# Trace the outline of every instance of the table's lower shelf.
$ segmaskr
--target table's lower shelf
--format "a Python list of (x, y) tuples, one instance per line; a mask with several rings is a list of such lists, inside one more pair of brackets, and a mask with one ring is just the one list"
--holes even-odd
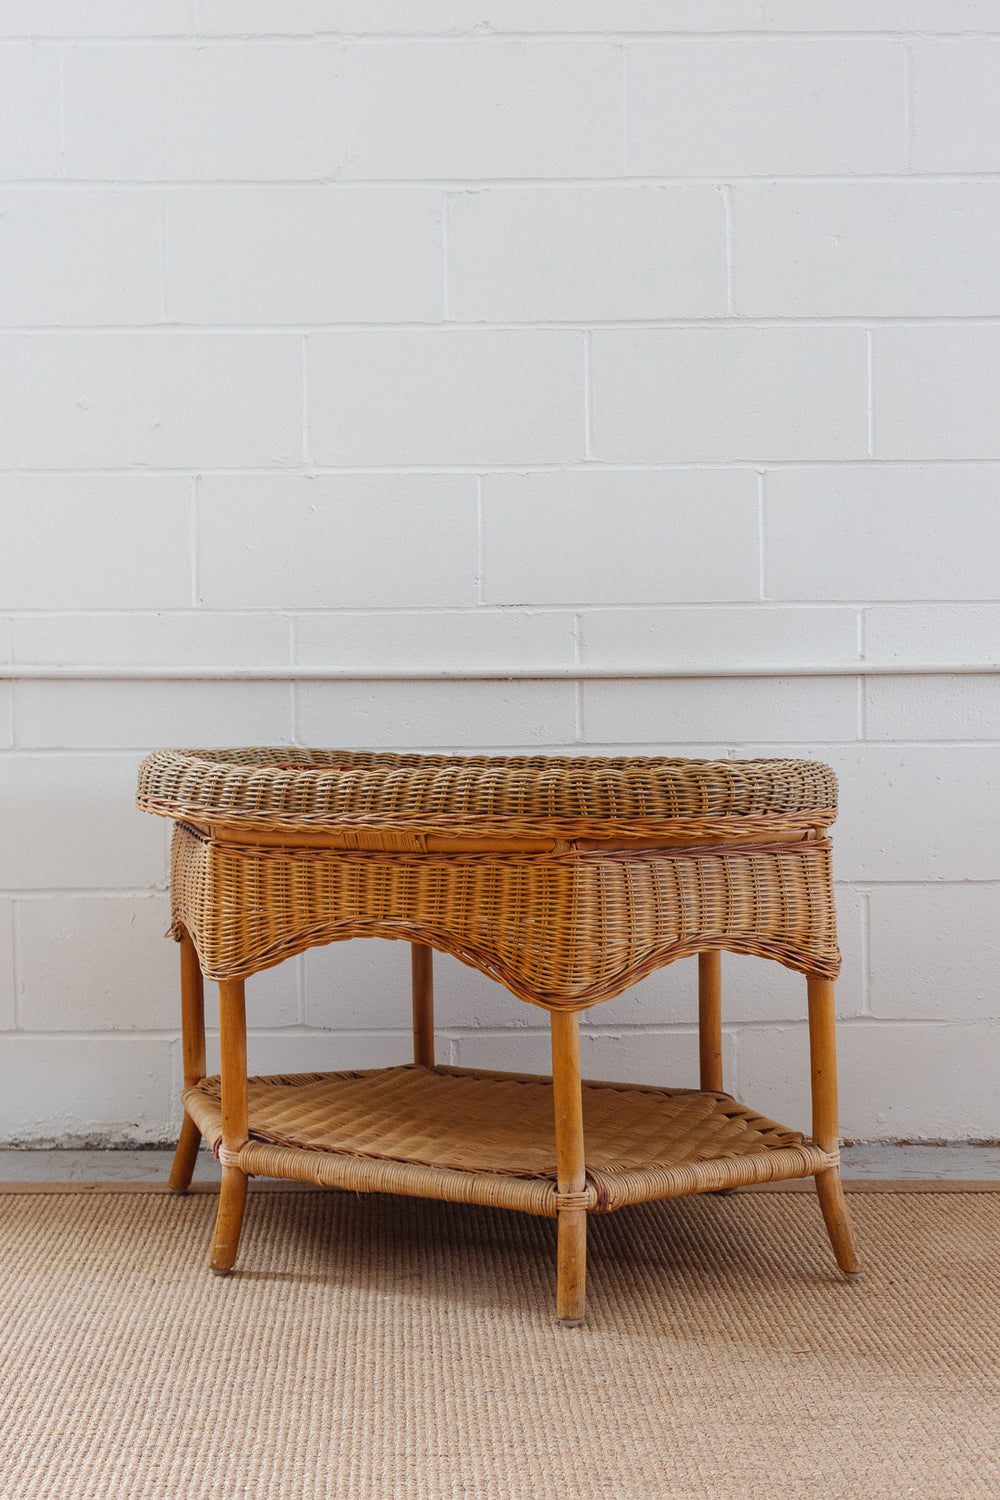
[[(548, 1077), (410, 1065), (367, 1071), (251, 1078), (248, 1085), (250, 1141), (240, 1149), (238, 1164), (247, 1174), (285, 1178), (362, 1191), (385, 1192), (507, 1207), (554, 1216), (562, 1204), (557, 1190), (552, 1082)], [(773, 1180), (809, 1176), (837, 1160), (796, 1133), (757, 1114), (723, 1094), (584, 1081), (583, 1100), (588, 1189), (574, 1204), (601, 1213), (632, 1203)], [(220, 1079), (208, 1077), (183, 1094), (186, 1109), (214, 1150), (222, 1137)]]

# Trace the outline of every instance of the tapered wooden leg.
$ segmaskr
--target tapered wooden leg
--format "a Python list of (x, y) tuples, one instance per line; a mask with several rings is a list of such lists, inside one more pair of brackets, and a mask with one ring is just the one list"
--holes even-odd
[(721, 1023), (721, 951), (715, 950), (698, 953), (700, 1087), (702, 1091), (718, 1093), (723, 1091), (722, 1034)]
[[(832, 980), (810, 975), (808, 979), (809, 1027), (814, 1142), (826, 1151), (837, 1152), (839, 1144), (838, 1136), (834, 985)], [(847, 1275), (861, 1275), (852, 1229), (838, 1166), (815, 1175), (816, 1188), (824, 1220), (838, 1266)]]
[(248, 1139), (248, 1104), (245, 1005), (244, 981), (220, 981), (220, 1029), (222, 1120), (223, 1131), (220, 1158), (223, 1168), (220, 1198), (210, 1256), (210, 1268), (218, 1274), (227, 1274), (232, 1268), (237, 1254), (247, 1194), (247, 1176), (233, 1160)]
[[(560, 1195), (575, 1195), (583, 1192), (586, 1184), (579, 1046), (579, 1019), (576, 1013), (555, 1010), (551, 1014), (551, 1029), (558, 1191)], [(565, 1326), (576, 1326), (583, 1320), (585, 1309), (587, 1210), (574, 1206), (559, 1209), (557, 1219), (557, 1317)]]
[(433, 978), (433, 950), (430, 945), (413, 943), (411, 947), (413, 1040), (415, 1063), (433, 1068), (435, 1059)]
[[(198, 955), (190, 935), (184, 931), (180, 943), (183, 1071), (185, 1087), (190, 1087), (204, 1078), (206, 1070), (203, 981)], [(170, 1191), (184, 1194), (190, 1186), (201, 1141), (200, 1131), (191, 1118), (185, 1114), (169, 1180)]]

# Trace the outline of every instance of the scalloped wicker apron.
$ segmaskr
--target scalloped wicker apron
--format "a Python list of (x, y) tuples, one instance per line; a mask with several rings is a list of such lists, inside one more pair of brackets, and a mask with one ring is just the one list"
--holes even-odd
[[(254, 748), (157, 752), (140, 769), (138, 806), (175, 821), (172, 866), (173, 933), (181, 946), (185, 1117), (170, 1186), (186, 1191), (202, 1135), (222, 1161), (223, 1180), (210, 1264), (222, 1274), (235, 1264), (249, 1176), (262, 1175), (343, 1187), (496, 1205), (558, 1218), (557, 1316), (570, 1325), (584, 1316), (587, 1215), (650, 1199), (813, 1175), (837, 1262), (847, 1275), (857, 1270), (838, 1159), (833, 983), (839, 968), (827, 830), (836, 816), (836, 782), (827, 766), (798, 760), (708, 761), (642, 758), (456, 757)], [(414, 1063), (371, 1070), (247, 1078), (245, 978), (318, 944), (373, 935), (412, 944)], [(812, 1138), (763, 1118), (722, 1091), (721, 950), (773, 959), (807, 977), (813, 1107)], [(652, 1088), (580, 1080), (578, 1014), (677, 958), (698, 954), (700, 1089)], [(435, 1066), (431, 954), (448, 952), (551, 1014), (552, 1077)], [(220, 983), (221, 1077), (206, 1078), (203, 976)]]

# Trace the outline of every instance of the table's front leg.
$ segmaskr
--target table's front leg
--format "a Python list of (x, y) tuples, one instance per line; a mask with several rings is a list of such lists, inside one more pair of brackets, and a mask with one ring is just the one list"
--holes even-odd
[(248, 1106), (247, 1055), (244, 980), (220, 981), (220, 1033), (221, 1055), (222, 1139), (219, 1157), (223, 1169), (220, 1197), (210, 1256), (210, 1268), (218, 1274), (227, 1274), (232, 1268), (237, 1254), (247, 1195), (247, 1175), (236, 1163), (240, 1150), (248, 1141)]
[[(183, 930), (179, 944), (180, 952), (183, 1068), (185, 1089), (202, 1081), (206, 1073), (203, 978), (196, 948), (188, 932)], [(201, 1132), (186, 1110), (169, 1180), (170, 1191), (186, 1194), (191, 1182), (201, 1141)]]
[[(551, 1011), (552, 1060), (557, 1164), (557, 1188), (560, 1196), (581, 1195), (586, 1187), (585, 1157), (579, 1046), (579, 1018), (576, 1012)], [(583, 1320), (585, 1310), (587, 1211), (583, 1206), (559, 1207), (557, 1215), (557, 1318), (567, 1326), (575, 1326)]]

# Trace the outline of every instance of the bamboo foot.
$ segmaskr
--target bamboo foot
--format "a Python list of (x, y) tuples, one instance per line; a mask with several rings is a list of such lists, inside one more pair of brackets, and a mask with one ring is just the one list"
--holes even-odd
[(169, 1179), (169, 1189), (172, 1193), (183, 1194), (187, 1192), (190, 1186), (201, 1143), (201, 1133), (192, 1119), (185, 1113)]
[(847, 1276), (856, 1277), (863, 1274), (858, 1261), (852, 1227), (839, 1170), (836, 1166), (814, 1177), (820, 1205), (827, 1230), (838, 1266)]
[(224, 1167), (219, 1202), (210, 1255), (210, 1268), (215, 1274), (224, 1275), (231, 1273), (237, 1254), (246, 1203), (248, 1179), (246, 1175), (236, 1167)]
[(572, 1208), (559, 1210), (558, 1217), (557, 1277), (557, 1317), (564, 1326), (575, 1327), (583, 1321), (585, 1309), (587, 1210)]

